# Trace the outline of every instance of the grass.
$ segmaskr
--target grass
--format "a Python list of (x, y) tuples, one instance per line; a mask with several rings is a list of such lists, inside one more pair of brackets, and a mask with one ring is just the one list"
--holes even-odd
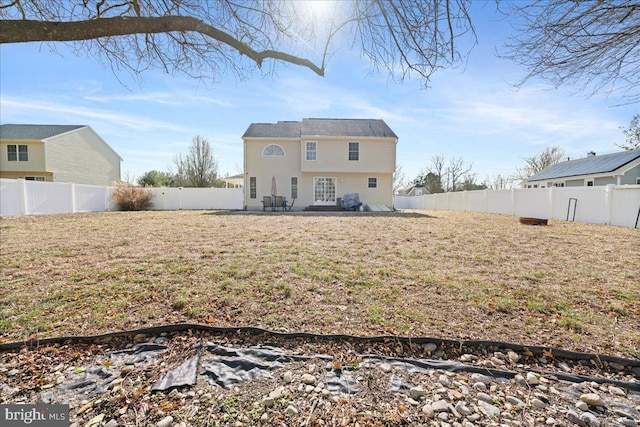
[(395, 334), (466, 339), (489, 339), (639, 357), (640, 345), (640, 230), (556, 221), (545, 227), (524, 226), (514, 217), (454, 212), (410, 212), (378, 215), (356, 214), (319, 215), (230, 213), (195, 211), (120, 212), (11, 218), (0, 218), (0, 341), (78, 334), (83, 335), (175, 322), (188, 322), (227, 326), (257, 326), (280, 330), (366, 335)]

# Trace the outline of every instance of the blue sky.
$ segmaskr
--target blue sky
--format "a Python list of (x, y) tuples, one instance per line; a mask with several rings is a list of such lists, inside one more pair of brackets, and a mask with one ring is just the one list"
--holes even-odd
[(390, 81), (386, 72), (371, 72), (369, 62), (344, 46), (330, 61), (324, 78), (304, 68), (278, 65), (276, 74), (265, 78), (258, 71), (248, 81), (239, 81), (230, 73), (217, 81), (197, 81), (181, 75), (168, 75), (158, 71), (144, 72), (140, 84), (125, 73), (116, 74), (87, 55), (76, 55), (61, 44), (54, 53), (48, 45), (36, 43), (0, 46), (0, 123), (88, 124), (123, 157), (122, 173), (133, 179), (150, 170), (168, 170), (176, 153), (186, 152), (194, 135), (203, 135), (212, 143), (221, 175), (240, 173), (242, 166), (242, 135), (250, 123), (301, 119), (307, 117), (368, 118), (384, 119), (399, 137), (397, 160), (407, 179), (412, 179), (429, 164), (432, 156), (461, 157), (472, 163), (479, 183), (489, 176), (513, 174), (524, 162), (521, 158), (539, 153), (547, 146), (558, 145), (572, 158), (584, 157), (591, 150), (601, 154), (618, 151), (614, 144), (625, 142), (622, 130), (640, 110), (638, 105), (619, 106), (621, 100), (601, 95), (589, 97), (573, 88), (555, 90), (543, 82), (531, 81), (517, 91), (513, 86), (525, 73), (518, 66), (495, 55), (509, 33), (509, 21), (493, 14), (493, 4), (474, 3), (472, 18), (477, 30), (478, 42), (464, 66), (437, 72), (426, 91), (418, 80), (409, 80), (401, 84)]

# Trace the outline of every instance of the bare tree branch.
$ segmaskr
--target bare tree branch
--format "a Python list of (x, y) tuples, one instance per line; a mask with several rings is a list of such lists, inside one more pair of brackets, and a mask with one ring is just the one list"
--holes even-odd
[[(97, 1), (75, 0), (13, 0), (10, 4), (0, 5), (0, 43), (41, 42), (56, 43), (61, 42), (74, 43), (77, 52), (87, 52), (108, 64), (116, 73), (123, 69), (137, 75), (147, 69), (158, 68), (168, 73), (181, 72), (193, 77), (215, 77), (231, 69), (240, 79), (257, 67), (267, 73), (274, 70), (277, 63), (288, 63), (304, 67), (322, 76), (329, 58), (344, 44), (350, 43), (371, 61), (372, 70), (386, 69), (391, 77), (399, 81), (416, 74), (427, 86), (432, 74), (439, 69), (458, 65), (468, 52), (458, 52), (456, 38), (468, 35), (475, 42), (475, 33), (468, 14), (470, 0), (446, 0), (444, 7), (439, 0), (369, 0), (328, 2), (326, 6), (334, 8), (325, 14), (313, 12), (313, 3), (304, 1), (260, 0), (105, 0)], [(262, 67), (266, 62), (270, 67), (266, 72)]]
[(507, 51), (502, 56), (524, 66), (527, 73), (518, 86), (534, 78), (539, 77), (549, 81), (555, 88), (566, 84), (592, 95), (599, 93), (611, 94), (630, 103), (640, 102), (640, 5), (637, 1), (625, 0), (576, 1), (554, 0), (538, 0), (526, 3), (512, 2), (509, 14), (521, 19), (522, 25), (516, 27), (517, 34), (506, 45)]

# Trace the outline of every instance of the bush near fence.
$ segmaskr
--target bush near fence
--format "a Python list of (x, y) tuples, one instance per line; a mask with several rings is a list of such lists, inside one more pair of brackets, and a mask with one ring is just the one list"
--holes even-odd
[[(8, 179), (0, 179), (0, 216), (11, 216), (74, 213), (79, 212), (96, 212), (117, 210), (113, 200), (114, 187), (83, 185), (79, 184), (42, 182)], [(243, 190), (227, 188), (148, 188), (152, 195), (152, 210), (204, 209), (220, 209), (239, 210), (244, 208)]]

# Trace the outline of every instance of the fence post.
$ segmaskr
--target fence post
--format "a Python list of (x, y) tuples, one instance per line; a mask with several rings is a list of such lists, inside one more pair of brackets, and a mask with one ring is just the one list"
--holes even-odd
[(70, 203), (71, 213), (75, 213), (76, 211), (76, 201), (75, 188), (75, 184), (70, 182), (69, 186), (70, 192)]
[(27, 181), (23, 179), (20, 179), (21, 182), (19, 194), (20, 196), (20, 206), (22, 214), (23, 215), (28, 215), (28, 211), (27, 196), (28, 198), (27, 189)]
[(549, 192), (549, 207), (550, 205), (549, 219), (553, 219), (554, 205), (554, 187), (552, 186), (548, 188)]
[(516, 216), (516, 203), (515, 188), (512, 188), (511, 191), (511, 198), (512, 212), (511, 216)]
[(612, 184), (608, 184), (605, 191), (605, 200), (607, 212), (607, 225), (611, 225), (612, 214), (613, 206), (613, 193), (615, 190), (616, 186)]
[(489, 189), (485, 189), (484, 192), (484, 213), (488, 213), (488, 195)]

